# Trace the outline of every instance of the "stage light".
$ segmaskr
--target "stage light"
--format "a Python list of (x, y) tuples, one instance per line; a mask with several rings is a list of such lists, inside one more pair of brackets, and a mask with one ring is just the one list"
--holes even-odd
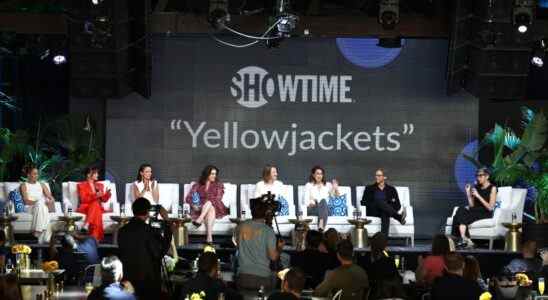
[(66, 56), (61, 54), (57, 55), (56, 54), (53, 58), (53, 63), (57, 65), (65, 64), (67, 61)]
[(533, 22), (534, 16), (535, 4), (535, 0), (515, 0), (513, 10), (513, 23), (516, 27), (519, 33), (524, 34), (528, 31)]
[(548, 50), (548, 40), (546, 39), (540, 39), (542, 40), (538, 41), (533, 50), (531, 61), (532, 64), (537, 67), (543, 67), (545, 62), (546, 57), (546, 53)]
[(391, 30), (395, 28), (396, 24), (398, 24), (400, 20), (399, 17), (400, 17), (399, 0), (381, 0), (379, 4), (379, 22), (384, 29)]
[(98, 5), (102, 2), (104, 1), (102, 0), (92, 0), (92, 4), (94, 5)]
[(230, 15), (228, 11), (228, 0), (209, 0), (209, 14), (207, 19), (212, 27), (218, 30), (224, 27), (225, 23), (230, 22)]
[(276, 27), (278, 31), (278, 35), (282, 37), (289, 37), (295, 29), (297, 25), (298, 20), (298, 16), (290, 12), (291, 8), (291, 4), (289, 0), (277, 0), (275, 10), (276, 14), (275, 18), (277, 23)]

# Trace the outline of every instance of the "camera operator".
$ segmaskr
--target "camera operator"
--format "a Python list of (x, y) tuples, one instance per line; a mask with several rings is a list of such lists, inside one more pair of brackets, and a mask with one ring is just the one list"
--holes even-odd
[(123, 264), (125, 277), (128, 280), (134, 285), (136, 294), (139, 299), (155, 299), (160, 295), (162, 281), (161, 274), (162, 260), (165, 254), (168, 252), (172, 237), (172, 229), (167, 222), (163, 221), (168, 219), (168, 215), (166, 210), (161, 207), (159, 213), (163, 220), (154, 220), (154, 223), (161, 224), (160, 228), (156, 228), (147, 223), (151, 206), (150, 202), (145, 198), (138, 198), (133, 203), (132, 208), (134, 217), (124, 226), (120, 229), (118, 238), (119, 250), (119, 257)]
[(270, 262), (278, 260), (283, 248), (284, 244), (282, 240), (278, 241), (273, 229), (265, 224), (265, 218), (272, 214), (273, 209), (270, 201), (266, 195), (251, 200), (252, 219), (240, 223), (235, 230), (234, 239), (238, 249), (238, 259), (239, 267), (236, 281), (237, 285), (240, 290), (250, 290), (257, 291), (262, 286), (266, 292), (270, 292), (275, 286), (276, 278), (270, 267)]

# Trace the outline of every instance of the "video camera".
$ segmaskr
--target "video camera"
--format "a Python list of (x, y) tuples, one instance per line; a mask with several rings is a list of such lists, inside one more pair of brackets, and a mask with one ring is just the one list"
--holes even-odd
[(253, 199), (251, 199), (250, 207), (253, 212), (255, 206), (260, 205), (264, 205), (266, 209), (266, 212), (267, 216), (269, 215), (273, 216), (278, 212), (281, 210), (281, 204), (279, 201), (275, 200), (276, 196), (276, 195), (271, 193), (271, 192), (266, 193), (268, 194), (264, 194), (257, 198)]

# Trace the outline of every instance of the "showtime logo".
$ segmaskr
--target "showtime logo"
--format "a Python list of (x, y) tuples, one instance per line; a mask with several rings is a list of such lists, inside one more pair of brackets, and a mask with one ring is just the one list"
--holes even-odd
[(237, 100), (237, 103), (247, 108), (258, 108), (263, 106), (270, 101), (279, 99), (281, 103), (335, 103), (346, 104), (355, 102), (350, 96), (351, 88), (352, 76), (346, 75), (306, 75), (284, 74), (271, 74), (264, 69), (256, 66), (249, 66), (239, 70), (233, 77), (231, 81), (230, 88), (231, 95)]

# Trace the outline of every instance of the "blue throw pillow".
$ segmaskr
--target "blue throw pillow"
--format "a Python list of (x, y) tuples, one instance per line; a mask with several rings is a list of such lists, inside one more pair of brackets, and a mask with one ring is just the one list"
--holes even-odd
[(495, 203), (495, 205), (493, 211), (493, 212), (497, 209), (501, 207), (501, 202), (498, 198)]
[(192, 195), (192, 204), (195, 206), (200, 206), (201, 202), (200, 201), (200, 196), (198, 192), (194, 192)]
[(328, 212), (329, 216), (341, 216), (343, 217), (348, 215), (347, 212), (347, 208), (346, 204), (347, 196), (346, 194), (338, 196), (333, 196), (329, 197), (328, 204)]
[(279, 196), (277, 200), (280, 202), (281, 206), (280, 210), (278, 214), (280, 216), (288, 216), (289, 214), (289, 206), (287, 201), (283, 196)]
[(9, 201), (13, 202), (15, 213), (21, 213), (25, 211), (25, 207), (23, 199), (21, 194), (19, 188), (17, 188), (9, 193), (8, 196)]

